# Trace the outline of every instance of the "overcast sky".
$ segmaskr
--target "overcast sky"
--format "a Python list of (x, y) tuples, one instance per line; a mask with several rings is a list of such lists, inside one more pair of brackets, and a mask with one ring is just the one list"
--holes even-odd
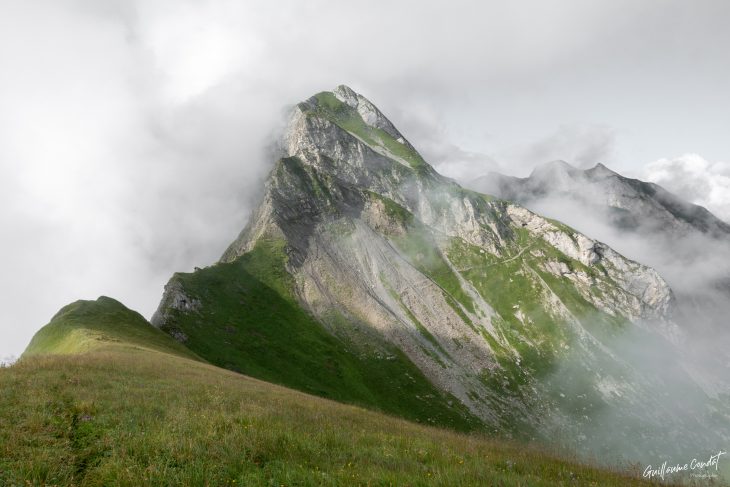
[(241, 229), (271, 162), (266, 153), (288, 105), (344, 82), (374, 101), (441, 172), (459, 178), (472, 178), (490, 170), (525, 176), (536, 164), (559, 158), (583, 167), (601, 162), (626, 174), (657, 181), (730, 220), (730, 62), (730, 1), (501, 1), (400, 2), (169, 0), (3, 0), (0, 4), (0, 245), (4, 260), (0, 280), (0, 357), (20, 354), (31, 337), (63, 304), (108, 294), (149, 317), (160, 299), (163, 285), (173, 272), (213, 263)]

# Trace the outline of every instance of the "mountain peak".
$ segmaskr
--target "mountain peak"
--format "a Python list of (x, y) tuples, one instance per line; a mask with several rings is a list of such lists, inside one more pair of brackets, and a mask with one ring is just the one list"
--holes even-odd
[(539, 185), (556, 188), (562, 188), (572, 185), (574, 180), (582, 175), (583, 171), (562, 160), (556, 160), (538, 166), (533, 170), (528, 179)]
[(564, 174), (571, 177), (575, 177), (583, 175), (588, 176), (613, 176), (618, 174), (606, 166), (602, 163), (597, 163), (594, 167), (587, 169), (580, 169), (570, 164), (563, 160), (555, 160), (536, 166), (529, 177), (537, 177), (544, 178), (548, 175)]
[[(312, 97), (322, 102), (322, 94), (331, 93), (335, 98), (349, 107), (355, 110), (365, 124), (369, 127), (382, 130), (397, 140), (402, 143), (406, 143), (405, 139), (390, 120), (369, 100), (346, 85), (340, 85), (330, 92), (325, 92), (318, 94)], [(334, 108), (331, 103), (327, 105), (331, 108)]]
[(597, 163), (594, 167), (586, 170), (585, 173), (591, 176), (615, 176), (619, 174), (610, 169), (602, 163)]
[(377, 107), (366, 98), (345, 85), (341, 85), (331, 91), (323, 91), (298, 104), (292, 113), (284, 140), (286, 155), (330, 173), (336, 172), (337, 176), (362, 183), (363, 179), (371, 179), (375, 172), (390, 172), (393, 165), (405, 167), (421, 175), (436, 174), (416, 150)]
[(356, 108), (359, 102), (358, 97), (362, 95), (360, 95), (348, 86), (343, 84), (334, 89), (332, 92), (336, 97), (345, 103), (354, 108)]
[[(535, 207), (536, 203), (545, 198), (562, 199), (569, 203), (578, 201), (599, 213), (609, 211), (613, 215), (610, 223), (622, 231), (630, 230), (682, 237), (698, 233), (726, 239), (730, 233), (730, 226), (703, 208), (686, 201), (655, 184), (625, 177), (600, 163), (589, 169), (578, 169), (563, 161), (557, 160), (537, 166), (528, 178), (517, 178), (496, 174), (475, 180), (471, 186), (474, 190), (491, 192), (495, 196)], [(563, 219), (570, 221), (571, 215), (563, 215)]]
[(544, 174), (559, 173), (568, 173), (578, 170), (575, 167), (563, 160), (555, 160), (538, 165), (534, 168), (530, 176), (530, 177)]

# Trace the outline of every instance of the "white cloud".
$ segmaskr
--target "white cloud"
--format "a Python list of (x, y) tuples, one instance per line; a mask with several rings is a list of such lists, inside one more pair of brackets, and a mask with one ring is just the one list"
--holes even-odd
[(644, 170), (644, 176), (646, 180), (656, 183), (687, 200), (706, 208), (723, 220), (730, 222), (730, 163), (724, 162), (710, 162), (697, 154), (685, 154), (672, 159), (662, 159), (649, 163)]
[[(661, 20), (647, 17), (653, 5), (625, 0), (595, 4), (561, 0), (522, 3), (453, 1), (447, 9), (437, 2), (379, 1), (354, 3), (328, 1), (138, 0), (7, 0), (0, 2), (0, 176), (0, 253), (6, 258), (0, 278), (0, 356), (21, 353), (33, 333), (67, 302), (108, 293), (148, 316), (153, 312), (167, 278), (174, 272), (212, 263), (241, 229), (271, 160), (265, 149), (280, 122), (284, 106), (341, 83), (349, 84), (379, 105), (419, 150), (449, 175), (466, 178), (483, 173), (509, 148), (554, 132), (560, 125), (604, 120), (587, 109), (583, 118), (570, 115), (587, 103), (608, 98), (592, 80), (606, 80), (611, 89), (630, 94), (625, 103), (643, 98), (645, 84), (632, 82), (628, 90), (605, 75), (610, 71), (625, 81), (627, 58), (640, 67), (681, 34), (681, 53), (702, 49), (706, 56), (692, 58), (714, 69), (693, 69), (691, 80), (674, 76), (661, 86), (726, 79), (722, 6), (694, 5), (679, 17), (678, 0), (664, 4)], [(577, 160), (597, 158), (612, 140), (578, 132), (570, 138), (592, 138), (595, 143), (573, 147), (559, 141), (557, 152), (574, 154)], [(719, 82), (719, 99), (701, 106), (707, 124), (715, 112), (725, 117), (725, 86)], [(692, 18), (710, 38), (671, 28), (676, 18)], [(630, 117), (655, 111), (631, 106)], [(675, 73), (677, 58), (674, 52), (670, 66)], [(657, 35), (648, 40), (647, 25)], [(662, 72), (651, 64), (646, 73)]]
[(395, 114), (386, 114), (396, 120), (399, 127), (407, 127), (407, 136), (426, 160), (436, 168), (441, 174), (459, 181), (470, 181), (490, 171), (496, 171), (500, 170), (499, 164), (492, 156), (463, 148), (453, 142), (453, 136), (443, 122), (443, 115), (435, 107), (428, 103), (412, 101), (402, 106)]

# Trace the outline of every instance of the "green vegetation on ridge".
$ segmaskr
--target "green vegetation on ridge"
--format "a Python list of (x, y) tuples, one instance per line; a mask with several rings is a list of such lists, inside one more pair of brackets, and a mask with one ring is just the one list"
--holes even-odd
[(381, 147), (394, 156), (407, 162), (417, 172), (429, 171), (430, 167), (416, 150), (409, 146), (398, 141), (382, 129), (366, 124), (358, 112), (353, 108), (339, 100), (332, 92), (322, 92), (314, 96), (318, 104), (314, 113), (329, 120), (348, 132), (355, 135), (372, 147)]
[(52, 318), (51, 322), (37, 332), (24, 353), (24, 357), (41, 354), (71, 354), (92, 351), (112, 345), (148, 349), (198, 359), (196, 355), (164, 333), (151, 325), (147, 320), (138, 313), (129, 309), (114, 299), (102, 296), (95, 301), (77, 301), (64, 307)]
[[(557, 276), (545, 270), (542, 264), (551, 261), (565, 264), (569, 272), (582, 272), (590, 278), (606, 280), (605, 269), (589, 267), (565, 255), (539, 238), (531, 235), (526, 229), (518, 228), (514, 232), (514, 239), (504, 256), (495, 256), (460, 239), (453, 239), (447, 254), (449, 259), (498, 314), (491, 320), (497, 330), (520, 355), (520, 362), (516, 364), (514, 355), (493, 340), (489, 340), (504, 373), (501, 379), (498, 375), (483, 377), (490, 387), (519, 395), (522, 385), (536, 378), (549, 376), (566, 353), (575, 338), (566, 318), (554, 314), (546, 304), (550, 293), (554, 293), (573, 318), (577, 320), (596, 337), (609, 337), (626, 324), (626, 318), (601, 312), (581, 295), (567, 276)], [(600, 289), (594, 286), (594, 292), (601, 293)], [(558, 228), (571, 230), (563, 225)]]
[(282, 240), (260, 240), (254, 250), (231, 263), (221, 263), (190, 274), (176, 274), (175, 279), (181, 284), (187, 295), (199, 300), (202, 304), (199, 311), (183, 313), (172, 309), (166, 325), (168, 331), (181, 330), (187, 337), (185, 345), (211, 363), (261, 379), (340, 401), (363, 405), (417, 421), (448, 426), (462, 431), (480, 427), (481, 423), (455, 398), (438, 390), (406, 356), (402, 351), (384, 341), (375, 345), (388, 351), (385, 355), (363, 354), (355, 344), (349, 344), (345, 338), (334, 335), (300, 306), (292, 292), (293, 282), (285, 267), (287, 257)]

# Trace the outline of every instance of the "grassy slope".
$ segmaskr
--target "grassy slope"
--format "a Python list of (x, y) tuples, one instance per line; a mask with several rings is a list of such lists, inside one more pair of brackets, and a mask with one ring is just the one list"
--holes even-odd
[(232, 263), (223, 263), (188, 274), (175, 274), (186, 293), (202, 302), (200, 312), (182, 313), (171, 310), (171, 326), (187, 335), (186, 345), (210, 363), (265, 380), (340, 401), (366, 406), (416, 421), (465, 430), (476, 429), (482, 425), (459, 401), (435, 388), (400, 350), (373, 337), (367, 337), (373, 349), (334, 336), (300, 306), (291, 291), (293, 284), (291, 276), (285, 270), (286, 255), (281, 241), (260, 240), (255, 249)]
[(646, 485), (636, 479), (558, 459), (547, 453), (520, 445), (428, 427), (286, 389), (179, 356), (127, 346), (120, 342), (108, 344), (100, 351), (70, 355), (26, 356), (15, 366), (0, 370), (0, 478), (0, 485), (125, 485), (302, 485)]
[(154, 327), (140, 314), (127, 308), (119, 302), (111, 298), (102, 296), (95, 301), (80, 300), (66, 306), (57, 313), (50, 322), (35, 335), (24, 353), (24, 356), (53, 353), (58, 354), (70, 354), (95, 350), (111, 345), (148, 349), (197, 359), (196, 355), (164, 333)]

